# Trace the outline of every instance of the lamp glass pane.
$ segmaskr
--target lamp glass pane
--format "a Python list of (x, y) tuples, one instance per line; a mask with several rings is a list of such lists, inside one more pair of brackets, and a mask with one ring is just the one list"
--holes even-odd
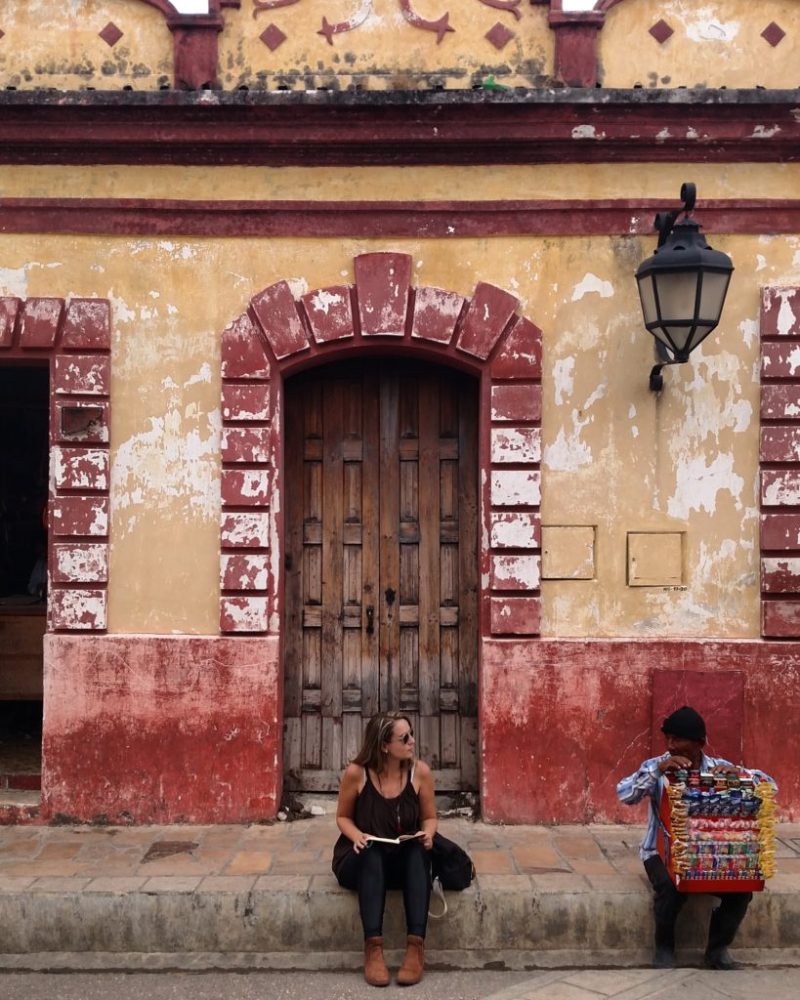
[(679, 353), (684, 353), (693, 331), (693, 326), (671, 326), (665, 323), (664, 329), (672, 341)]
[(655, 278), (657, 285), (661, 316), (665, 325), (671, 320), (682, 320), (691, 321), (695, 314), (695, 306), (697, 293), (698, 273), (693, 271), (658, 274)]
[(667, 331), (673, 339), (676, 345), (682, 353), (689, 353), (715, 328), (716, 324), (701, 324), (691, 327), (666, 327)]
[(704, 272), (699, 312), (699, 317), (705, 320), (713, 320), (718, 323), (720, 317), (730, 279), (730, 273)]
[(675, 349), (673, 344), (667, 337), (660, 327), (654, 327), (650, 331), (654, 337), (666, 346), (672, 353)]
[(652, 276), (646, 275), (638, 280), (638, 284), (644, 320), (646, 325), (656, 322), (658, 318), (655, 298), (652, 279)]

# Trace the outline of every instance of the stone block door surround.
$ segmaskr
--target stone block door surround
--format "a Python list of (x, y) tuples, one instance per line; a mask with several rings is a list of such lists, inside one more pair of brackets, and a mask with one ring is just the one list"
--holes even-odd
[(495, 286), (480, 281), (470, 298), (438, 287), (412, 287), (412, 257), (402, 253), (374, 252), (354, 258), (354, 283), (314, 290), (295, 300), (287, 281), (279, 281), (253, 296), (248, 309), (228, 326), (222, 336), (222, 413), (223, 417), (220, 629), (223, 634), (280, 634), (282, 604), (282, 378), (302, 369), (335, 360), (380, 355), (425, 359), (471, 372), (480, 377), (479, 449), (480, 487), (480, 635), (485, 636), (535, 636), (539, 634), (540, 576), (541, 331), (528, 319), (517, 315), (518, 298)]
[(0, 297), (0, 362), (50, 364), (50, 442), (51, 484), (48, 511), (48, 559), (49, 575), (48, 632), (105, 632), (107, 625), (109, 487), (110, 356), (110, 306), (107, 300), (82, 298), (73, 299)]

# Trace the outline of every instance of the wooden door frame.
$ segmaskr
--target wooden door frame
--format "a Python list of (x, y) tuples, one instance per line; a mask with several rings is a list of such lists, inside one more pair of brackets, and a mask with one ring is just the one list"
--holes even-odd
[[(277, 281), (254, 296), (246, 310), (222, 334), (222, 482), (220, 631), (227, 634), (272, 634), (280, 637), (280, 664), (283, 660), (284, 575), (283, 570), (283, 403), (285, 379), (306, 369), (355, 357), (406, 357), (468, 372), (479, 379), (479, 633), (478, 638), (479, 744), (482, 738), (482, 642), (490, 638), (538, 637), (540, 604), (541, 331), (528, 319), (517, 314), (518, 298), (496, 286), (479, 281), (470, 297), (433, 287), (412, 287), (412, 257), (403, 253), (373, 252), (354, 258), (354, 283), (318, 289), (296, 299), (287, 281)], [(279, 670), (278, 727), (282, 730), (283, 669)]]

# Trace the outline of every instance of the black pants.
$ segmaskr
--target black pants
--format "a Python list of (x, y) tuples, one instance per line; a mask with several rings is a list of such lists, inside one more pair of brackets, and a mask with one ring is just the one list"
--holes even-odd
[(381, 936), (386, 893), (386, 889), (402, 889), (408, 933), (425, 938), (431, 888), (430, 854), (416, 841), (410, 841), (398, 846), (375, 843), (357, 854), (354, 852), (345, 859), (338, 873), (338, 881), (344, 887), (358, 892), (360, 913), (365, 937)]
[[(677, 916), (685, 903), (688, 895), (677, 890), (659, 856), (652, 856), (643, 863), (654, 892), (655, 938), (655, 947), (673, 951), (675, 943), (675, 924)], [(739, 893), (719, 893), (720, 905), (712, 910), (706, 953), (714, 953), (731, 944), (752, 898), (752, 893), (747, 892)]]

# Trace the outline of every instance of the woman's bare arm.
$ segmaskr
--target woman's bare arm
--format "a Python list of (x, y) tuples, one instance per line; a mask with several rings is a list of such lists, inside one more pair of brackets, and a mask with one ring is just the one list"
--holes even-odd
[(359, 830), (354, 821), (356, 800), (361, 789), (363, 770), (359, 765), (350, 764), (345, 771), (341, 779), (337, 804), (336, 822), (340, 832), (353, 842), (354, 849), (356, 854), (370, 843), (363, 832)]
[(429, 766), (424, 761), (418, 761), (415, 770), (415, 777), (419, 782), (418, 794), (420, 805), (420, 816), (421, 828), (425, 835), (423, 839), (423, 846), (428, 850), (432, 849), (433, 837), (437, 830), (438, 824), (436, 812), (433, 775)]

